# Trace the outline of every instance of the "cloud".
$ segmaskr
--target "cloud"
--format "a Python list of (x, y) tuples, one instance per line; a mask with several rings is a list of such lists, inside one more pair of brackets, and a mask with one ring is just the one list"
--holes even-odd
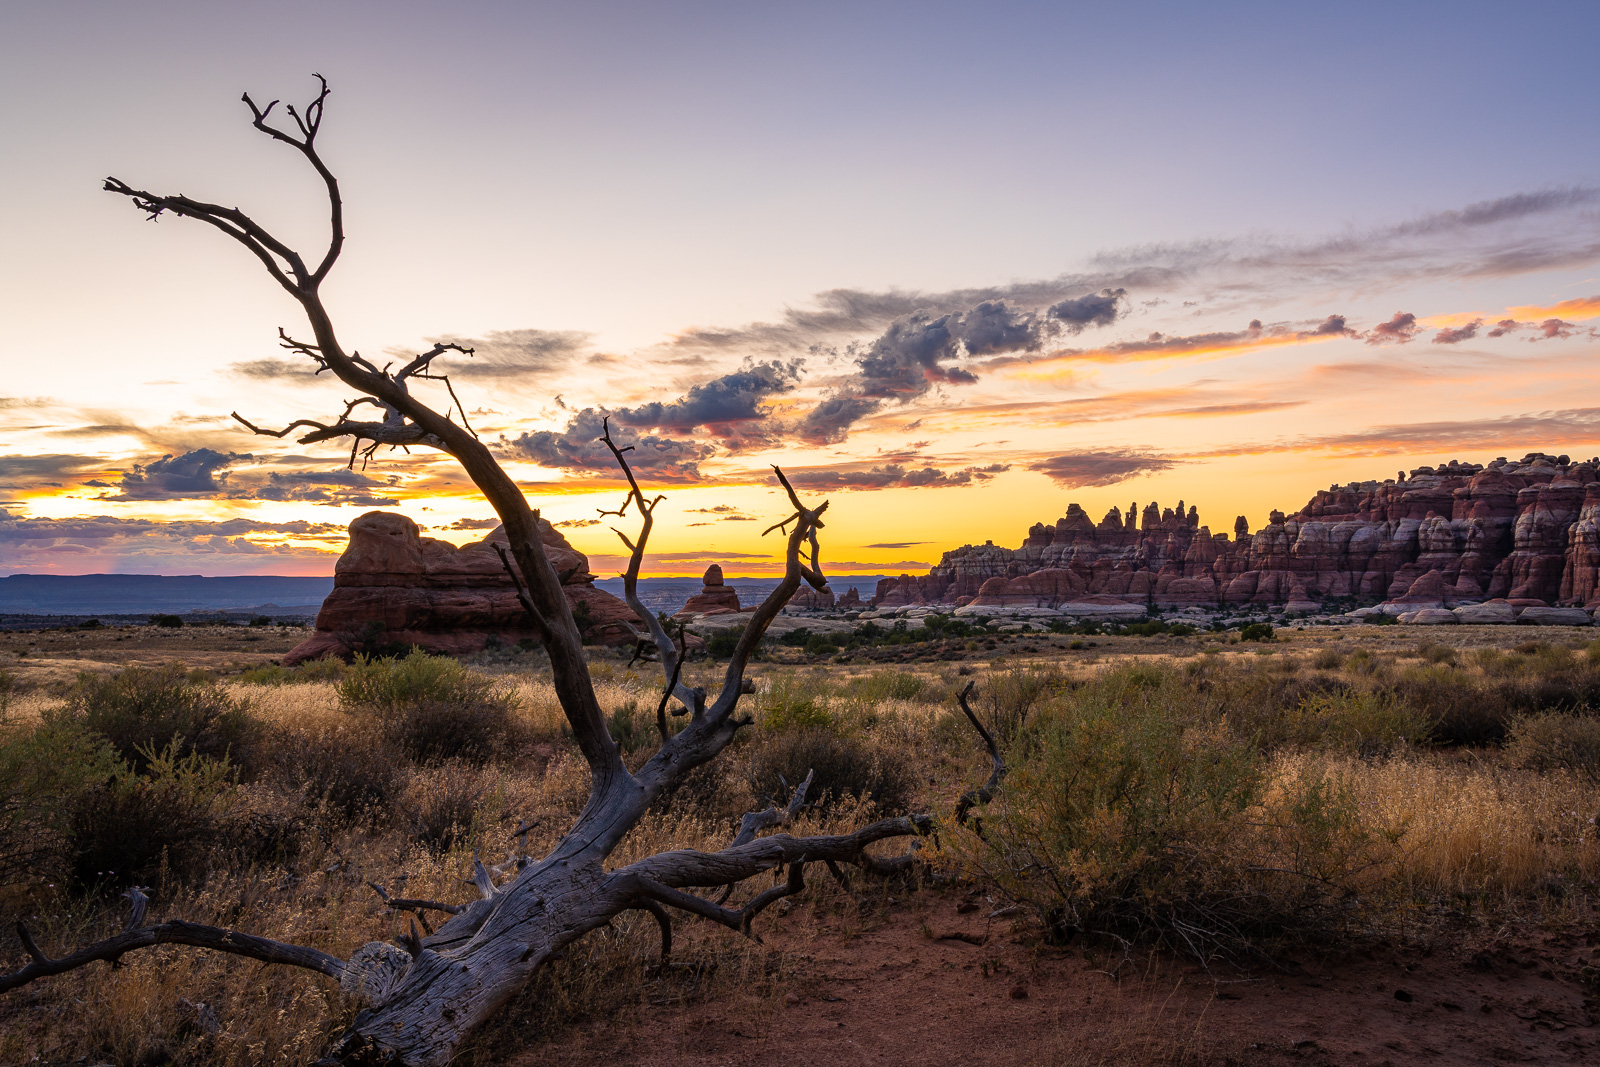
[(760, 363), (748, 361), (738, 370), (692, 387), (675, 401), (668, 403), (654, 402), (631, 408), (618, 408), (607, 412), (616, 424), (642, 430), (655, 429), (687, 436), (702, 427), (731, 448), (773, 443), (771, 432), (757, 425), (768, 419), (770, 413), (764, 402), (769, 397), (791, 391), (800, 374), (801, 362), (796, 360), (786, 363), (775, 361)]
[(1060, 323), (1067, 332), (1077, 334), (1089, 326), (1104, 326), (1113, 323), (1123, 308), (1127, 291), (1121, 287), (1114, 289), (1108, 288), (1096, 293), (1066, 299), (1048, 307), (1047, 318)]
[(1382, 425), (1359, 431), (1297, 438), (1268, 444), (1255, 443), (1191, 454), (1181, 458), (1202, 458), (1307, 451), (1329, 451), (1351, 456), (1428, 452), (1511, 450), (1521, 452), (1600, 442), (1600, 408), (1579, 408), (1518, 414), (1497, 418), (1437, 421)]
[(137, 464), (129, 471), (124, 472), (118, 485), (119, 493), (106, 499), (126, 501), (148, 501), (211, 498), (225, 492), (229, 465), (253, 457), (232, 453), (224, 454), (208, 448), (199, 448), (176, 456), (169, 454), (143, 465)]
[(1062, 361), (1083, 362), (1125, 362), (1240, 354), (1270, 347), (1297, 345), (1360, 335), (1349, 327), (1343, 315), (1330, 315), (1317, 323), (1287, 323), (1263, 324), (1260, 319), (1252, 319), (1244, 330), (1216, 331), (1190, 335), (1169, 335), (1154, 331), (1141, 341), (1120, 342), (1089, 349), (1060, 349), (1040, 355), (1007, 355), (983, 361), (980, 370), (1018, 364), (1036, 365)]
[(1510, 307), (1508, 311), (1513, 319), (1540, 319), (1552, 317), (1560, 318), (1585, 319), (1600, 317), (1600, 295), (1566, 300), (1549, 306), (1541, 306), (1535, 305)]
[(102, 515), (65, 518), (26, 518), (0, 509), (0, 568), (67, 573), (195, 573), (198, 569), (211, 573), (331, 573), (334, 558), (347, 542), (345, 525), (297, 521), (277, 523), (238, 518), (218, 521), (133, 519)]
[(260, 359), (256, 360), (236, 362), (229, 365), (228, 371), (237, 376), (257, 380), (268, 381), (315, 374), (316, 364), (309, 360), (299, 362), (281, 359)]
[(551, 524), (557, 528), (581, 528), (593, 526), (600, 524), (600, 520), (592, 518), (564, 520)]
[(546, 376), (565, 370), (589, 353), (590, 334), (577, 331), (551, 331), (536, 329), (516, 329), (504, 331), (493, 331), (481, 337), (440, 336), (425, 338), (427, 344), (452, 343), (475, 349), (475, 355), (470, 358), (452, 354), (447, 370), (452, 377), (464, 380), (513, 380)]
[(447, 525), (439, 528), (443, 530), (455, 530), (459, 531), (472, 530), (492, 530), (501, 524), (499, 518), (485, 518), (481, 519), (464, 518), (458, 519)]
[(944, 471), (928, 466), (914, 468), (894, 463), (872, 467), (846, 465), (834, 468), (796, 468), (784, 472), (795, 487), (821, 491), (832, 490), (874, 490), (892, 488), (949, 487), (964, 486), (992, 479), (994, 475), (1009, 469), (1009, 464), (997, 464), (981, 467), (969, 467), (954, 471)]
[(881, 408), (883, 401), (849, 393), (836, 393), (825, 398), (807, 413), (796, 428), (796, 436), (812, 444), (836, 443), (844, 440), (851, 425)]
[[(1526, 339), (1531, 342), (1552, 339), (1565, 339), (1573, 336), (1582, 329), (1575, 324), (1559, 318), (1547, 318), (1538, 323), (1519, 321), (1510, 317), (1498, 321), (1487, 336), (1491, 338), (1497, 338), (1525, 330), (1535, 331), (1536, 335)], [(1595, 331), (1589, 331), (1590, 336), (1595, 336)]]
[[(498, 449), (504, 457), (531, 460), (543, 466), (560, 469), (610, 472), (621, 478), (615, 458), (600, 439), (604, 428), (604, 414), (595, 408), (586, 408), (573, 415), (565, 430), (525, 432), (514, 439), (502, 439)], [(626, 457), (635, 472), (658, 481), (689, 483), (703, 480), (698, 464), (717, 453), (713, 445), (639, 433), (620, 427), (612, 435), (621, 447), (632, 446)]]
[(106, 468), (105, 460), (96, 457), (66, 454), (0, 455), (0, 490), (12, 492), (63, 487), (85, 475), (103, 472)]
[(1415, 314), (1397, 312), (1389, 321), (1375, 325), (1366, 335), (1366, 343), (1373, 345), (1389, 343), (1404, 344), (1409, 343), (1423, 328), (1417, 323)]
[(1063, 454), (1045, 458), (1029, 465), (1029, 469), (1043, 473), (1064, 488), (1076, 488), (1108, 486), (1136, 477), (1162, 472), (1178, 465), (1182, 461), (1173, 457), (1125, 451), (1108, 451)]
[(1459, 327), (1441, 329), (1432, 339), (1432, 343), (1439, 344), (1456, 344), (1474, 338), (1483, 323), (1482, 319), (1475, 319)]
[(917, 542), (876, 543), (863, 546), (863, 547), (877, 549), (903, 549), (919, 545), (932, 543), (933, 542), (919, 541)]
[(399, 502), (399, 497), (382, 495), (382, 490), (391, 488), (398, 479), (392, 476), (388, 482), (380, 482), (362, 473), (344, 467), (329, 471), (271, 472), (265, 484), (229, 494), (233, 497), (285, 502), (292, 501), (330, 505), (345, 505), (378, 507), (391, 506)]

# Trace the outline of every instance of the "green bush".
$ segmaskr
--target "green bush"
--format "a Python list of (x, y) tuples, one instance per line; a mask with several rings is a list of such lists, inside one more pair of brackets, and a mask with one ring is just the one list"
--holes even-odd
[(66, 709), (88, 729), (106, 738), (121, 757), (138, 770), (144, 770), (151, 752), (160, 752), (177, 742), (176, 752), (181, 758), (195, 751), (213, 760), (245, 758), (249, 742), (258, 732), (244, 705), (214, 683), (195, 680), (178, 665), (159, 668), (128, 668), (106, 677), (82, 673), (67, 696)]
[(853, 700), (869, 705), (889, 700), (908, 701), (914, 700), (924, 693), (930, 683), (922, 676), (905, 671), (895, 670), (881, 670), (853, 678), (848, 684), (848, 693)]
[(453, 659), (414, 651), (404, 657), (380, 659), (357, 658), (336, 684), (341, 706), (354, 715), (374, 721), (381, 736), (412, 760), (425, 763), (456, 759), (480, 764), (515, 748), (526, 740), (527, 731), (516, 715), (511, 693), (492, 680), (472, 671)]
[(1244, 641), (1267, 642), (1275, 640), (1274, 629), (1269, 623), (1259, 622), (1246, 625), (1241, 631), (1240, 639)]
[(67, 855), (71, 829), (70, 814), (86, 793), (112, 778), (122, 766), (108, 743), (85, 728), (81, 721), (56, 713), (47, 713), (38, 725), (0, 726), (0, 888), (38, 879), (62, 879), (68, 874), (61, 860)]
[(830, 655), (838, 652), (838, 647), (830, 634), (815, 634), (808, 638), (805, 645), (805, 652), (810, 655)]
[(868, 800), (883, 814), (900, 814), (908, 809), (918, 783), (916, 772), (902, 753), (873, 743), (868, 736), (845, 736), (823, 728), (800, 728), (757, 739), (750, 746), (746, 773), (750, 788), (759, 801), (786, 805), (792, 791), (809, 773), (814, 774), (807, 801), (822, 806), (849, 798)]
[(739, 625), (724, 630), (720, 630), (707, 639), (706, 646), (707, 654), (716, 659), (730, 659), (743, 635), (745, 629), (743, 625)]

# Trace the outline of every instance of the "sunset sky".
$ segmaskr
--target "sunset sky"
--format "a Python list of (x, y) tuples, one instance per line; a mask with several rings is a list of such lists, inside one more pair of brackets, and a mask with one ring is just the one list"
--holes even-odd
[(100, 179), (237, 205), (295, 245), (320, 254), (326, 221), (317, 181), (299, 157), (250, 129), (240, 92), (304, 104), (322, 72), (333, 86), (319, 145), (343, 184), (350, 240), (324, 292), (345, 344), (382, 363), (451, 339), (477, 351), (446, 366), (477, 430), (601, 575), (615, 572), (619, 543), (595, 513), (621, 501), (615, 469), (595, 437), (604, 414), (624, 430), (645, 483), (664, 492), (650, 574), (768, 573), (781, 546), (759, 532), (783, 513), (769, 470), (779, 462), (805, 493), (832, 499), (823, 560), (838, 574), (925, 571), (948, 548), (989, 539), (1009, 546), (1077, 501), (1097, 520), (1111, 505), (1192, 503), (1215, 532), (1301, 506), (1316, 489), (1443, 461), (1545, 452), (1600, 456), (1600, 62), (1600, 4), (530, 3), (60, 3), (0, 7), (5, 375), (0, 384), (0, 573), (329, 574), (350, 520), (371, 508), (397, 508), (448, 540), (481, 538), (493, 514), (446, 456), (384, 452), (349, 471), (347, 449), (251, 436), (228, 413), (271, 425), (336, 415), (351, 392), (275, 345), (278, 326), (304, 334), (297, 308), (243, 250), (194, 221), (146, 221)]

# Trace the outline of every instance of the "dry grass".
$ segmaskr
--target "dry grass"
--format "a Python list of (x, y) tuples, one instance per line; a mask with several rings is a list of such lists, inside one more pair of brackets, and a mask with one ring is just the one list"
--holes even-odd
[[(1228, 654), (1180, 659), (1002, 666), (977, 674), (979, 709), (1013, 737), (1012, 765), (1025, 766), (1032, 726), (1105, 684), (1122, 686), (1120, 701), (1155, 692), (1192, 716), (1214, 746), (1248, 748), (1260, 762), (1266, 807), (1317, 776), (1349, 790), (1367, 855), (1349, 884), (1409, 921), (1440, 905), (1529, 914), (1563, 906), (1600, 877), (1593, 791), (1564, 767), (1488, 745), (1447, 751), (1407, 742), (1409, 727), (1385, 725), (1406, 673), (1460, 695), (1500, 693), (1507, 705), (1552, 700), (1573, 712), (1595, 664), (1559, 645), (1447, 655), (1435, 649), (1360, 650), (1343, 641), (1338, 649), (1280, 648), (1270, 657)], [(219, 862), (190, 884), (163, 870), (156, 882), (152, 918), (183, 917), (347, 953), (366, 941), (394, 938), (403, 927), (364, 883), (369, 879), (409, 896), (462, 901), (472, 892), (463, 882), (474, 849), (492, 864), (519, 850), (539, 856), (554, 843), (587, 797), (588, 771), (572, 746), (548, 676), (508, 667), (494, 674), (526, 743), (481, 765), (418, 766), (384, 748), (368, 717), (343, 706), (332, 680), (226, 686), (264, 731), (238, 787), (246, 805), (300, 820), (292, 857)], [(232, 1064), (307, 1063), (352, 1013), (329, 982), (313, 975), (168, 947), (130, 955), (118, 971), (97, 966), (33, 985), (0, 1000), (0, 1061)], [(941, 664), (888, 670), (834, 665), (762, 670), (756, 727), (633, 830), (610, 860), (615, 866), (669, 848), (717, 848), (730, 838), (739, 814), (763, 802), (751, 788), (751, 768), (774, 736), (819, 729), (905, 764), (913, 807), (948, 814), (961, 791), (987, 776), (987, 761), (951, 699), (968, 678)], [(541, 973), (496, 1024), (477, 1036), (461, 1062), (491, 1064), (577, 1018), (621, 1015), (644, 1000), (670, 1005), (707, 997), (750, 996), (757, 1016), (790, 979), (785, 958), (705, 923), (680, 922), (674, 956), (687, 967), (659, 973), (654, 920), (628, 912)], [(42, 881), (11, 889), (10, 910), (25, 917), (48, 952), (104, 935), (120, 924), (116, 899)], [(1042, 1063), (1182, 1063), (1192, 1059), (1191, 1043), (1172, 1044), (1165, 1024), (1079, 1048), (1070, 1037)], [(337, 808), (305, 756), (334, 749), (356, 753), (394, 772), (378, 803)], [(659, 691), (655, 671), (605, 659), (596, 665), (597, 694), (608, 713), (634, 706), (650, 717)], [(802, 816), (798, 832), (844, 831), (873, 816), (869, 803), (848, 797)], [(0, 739), (35, 727), (60, 698), (41, 684), (14, 697)], [(846, 933), (858, 906), (826, 877), (812, 877), (809, 915), (833, 914)], [(205, 1001), (222, 1024), (207, 1036), (183, 1001)], [(691, 665), (689, 682), (715, 685), (720, 670), (703, 662)], [(21, 954), (10, 943), (0, 950), (0, 966), (17, 964)], [(510, 837), (518, 818), (535, 824), (522, 843)], [(1381, 745), (1368, 743), (1378, 727), (1391, 731)], [(776, 908), (762, 921), (794, 923)], [(765, 888), (756, 878), (735, 899)]]

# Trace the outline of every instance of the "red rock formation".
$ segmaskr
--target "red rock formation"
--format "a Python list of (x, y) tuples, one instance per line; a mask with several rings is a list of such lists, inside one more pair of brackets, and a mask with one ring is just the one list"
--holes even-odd
[[(1413, 607), (1421, 596), (1433, 607), (1497, 597), (1566, 604), (1600, 604), (1600, 459), (1574, 464), (1566, 457), (1531, 453), (1518, 463), (1499, 458), (1486, 466), (1452, 461), (1437, 467), (1424, 466), (1386, 481), (1359, 482), (1320, 491), (1295, 515), (1272, 512), (1267, 525), (1254, 535), (1240, 516), (1232, 538), (1201, 526), (1196, 508), (1130, 505), (1125, 513), (1115, 507), (1097, 524), (1075, 503), (1055, 522), (1034, 524), (1018, 549), (1006, 549), (989, 542), (948, 552), (930, 574), (882, 580), (870, 603), (878, 607), (935, 604), (1058, 606), (1070, 598), (1108, 596), (1161, 608), (1294, 603), (1299, 611), (1334, 600), (1372, 603), (1389, 598)], [(1436, 574), (1415, 591), (1419, 579)]]
[[(508, 644), (536, 637), (493, 545), (509, 543), (500, 527), (482, 541), (457, 548), (448, 542), (422, 537), (416, 523), (401, 514), (374, 510), (351, 522), (349, 544), (335, 566), (335, 587), (323, 603), (316, 620), (316, 633), (284, 656), (286, 665), (331, 655), (346, 658), (366, 644), (415, 645), (434, 652), (458, 655), (481, 651), (491, 637)], [(586, 555), (573, 549), (559, 532), (540, 519), (540, 537), (589, 642), (621, 645), (635, 640), (629, 626), (639, 620), (625, 603), (593, 586)]]
[(711, 564), (704, 573), (702, 591), (688, 599), (684, 607), (673, 617), (682, 619), (699, 614), (715, 615), (737, 613), (743, 611), (735, 589), (725, 584), (722, 569), (719, 564)]

